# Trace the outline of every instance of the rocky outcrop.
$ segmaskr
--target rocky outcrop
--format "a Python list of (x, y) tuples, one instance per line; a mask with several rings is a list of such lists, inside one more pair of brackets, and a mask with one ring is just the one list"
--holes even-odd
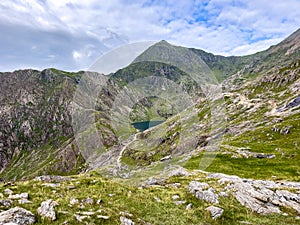
[(8, 224), (8, 223), (20, 225), (27, 225), (35, 223), (36, 221), (35, 215), (29, 211), (24, 209), (20, 207), (16, 207), (6, 211), (0, 212), (0, 225)]
[[(218, 195), (216, 194), (214, 189), (210, 187), (209, 186), (207, 183), (203, 183), (195, 181), (191, 181), (188, 187), (191, 193), (195, 194), (196, 197), (201, 200), (211, 203), (217, 204), (219, 203), (218, 199)], [(203, 190), (206, 189), (208, 190)]]
[[(213, 178), (218, 179), (219, 184), (226, 184), (225, 190), (231, 193), (240, 203), (255, 212), (262, 214), (281, 213), (280, 207), (291, 208), (299, 213), (300, 213), (300, 183), (296, 182), (278, 182), (265, 180), (261, 180), (243, 179), (236, 176), (231, 176), (229, 175), (212, 173), (207, 176), (207, 178)], [(292, 189), (295, 192), (291, 192)]]

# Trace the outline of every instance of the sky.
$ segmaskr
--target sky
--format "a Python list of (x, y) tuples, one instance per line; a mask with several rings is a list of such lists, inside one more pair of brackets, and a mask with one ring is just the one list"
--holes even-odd
[(176, 45), (198, 48), (216, 54), (227, 55), (245, 55), (266, 49), (271, 46), (278, 43), (300, 27), (300, 0), (202, 0), (83, 0), (0, 0), (0, 71), (12, 71), (18, 69), (31, 68), (40, 70), (45, 68), (54, 67), (59, 69), (72, 71), (88, 69), (100, 56), (119, 46), (142, 41), (154, 41), (165, 40)]

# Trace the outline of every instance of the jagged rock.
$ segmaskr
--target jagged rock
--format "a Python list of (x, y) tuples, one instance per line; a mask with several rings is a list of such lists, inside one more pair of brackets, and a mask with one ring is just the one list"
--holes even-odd
[(218, 195), (215, 193), (213, 188), (209, 188), (208, 190), (202, 191), (197, 191), (195, 195), (198, 199), (206, 201), (206, 202), (218, 204), (219, 203), (218, 199)]
[(13, 200), (24, 199), (28, 199), (29, 198), (29, 194), (27, 193), (20, 193), (22, 194), (9, 195), (8, 198)]
[(50, 199), (41, 203), (41, 205), (37, 210), (38, 214), (42, 217), (50, 219), (54, 221), (55, 219), (56, 221), (56, 214), (54, 208), (54, 207), (58, 205), (59, 204), (55, 201), (51, 199)]
[(213, 206), (210, 206), (205, 209), (205, 210), (209, 211), (211, 213), (211, 217), (214, 219), (221, 217), (224, 211), (222, 208), (217, 207)]
[(125, 217), (122, 216), (120, 217), (121, 225), (135, 225), (135, 223), (131, 220)]
[(35, 223), (36, 219), (34, 214), (29, 211), (24, 209), (20, 207), (16, 207), (0, 213), (0, 224), (14, 223), (18, 225), (27, 225)]
[[(189, 184), (188, 188), (191, 193), (195, 194), (195, 195), (198, 199), (206, 201), (206, 202), (218, 204), (218, 196), (215, 192), (213, 188), (210, 188), (209, 187), (209, 186), (207, 183), (195, 181), (191, 181)], [(209, 189), (208, 190), (204, 190), (202, 189), (207, 189), (208, 187)]]
[(2, 199), (4, 200), (0, 200), (0, 205), (4, 206), (5, 207), (10, 207), (13, 202), (11, 201), (13, 200), (7, 199)]
[(287, 190), (282, 189), (289, 189), (300, 190), (300, 183), (287, 181), (283, 182), (278, 182), (263, 180), (242, 179), (236, 176), (231, 176), (223, 174), (216, 173), (212, 173), (207, 176), (207, 178), (211, 178), (220, 179), (217, 181), (221, 184), (229, 183), (225, 186), (228, 191), (232, 191), (233, 196), (243, 205), (260, 214), (281, 213), (279, 207), (285, 207), (292, 208), (299, 213), (300, 211), (300, 197), (299, 193), (293, 193)]

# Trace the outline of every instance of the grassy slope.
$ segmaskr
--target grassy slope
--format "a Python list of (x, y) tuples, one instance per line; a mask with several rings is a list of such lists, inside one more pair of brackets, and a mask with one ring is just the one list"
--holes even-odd
[[(193, 224), (197, 225), (206, 224), (241, 224), (242, 221), (254, 224), (298, 224), (294, 217), (287, 217), (280, 215), (275, 215), (261, 216), (240, 205), (233, 197), (220, 197), (220, 202), (218, 205), (225, 210), (222, 218), (215, 220), (211, 219), (209, 213), (204, 210), (210, 205), (196, 198), (188, 192), (187, 187), (188, 183), (196, 178), (209, 183), (217, 190), (221, 190), (222, 187), (216, 181), (207, 179), (200, 173), (191, 177), (173, 177), (166, 181), (167, 184), (178, 183), (182, 184), (179, 188), (163, 186), (156, 186), (142, 189), (135, 186), (130, 185), (129, 182), (122, 183), (104, 179), (95, 173), (88, 175), (75, 176), (73, 180), (63, 182), (60, 187), (53, 188), (43, 186), (43, 183), (36, 181), (19, 182), (12, 186), (7, 186), (0, 185), (0, 193), (8, 187), (16, 193), (28, 192), (32, 203), (20, 206), (25, 208), (35, 213), (41, 202), (50, 198), (60, 203), (56, 208), (57, 216), (57, 220), (53, 222), (38, 217), (38, 222), (35, 224), (61, 224), (67, 221), (67, 224), (80, 224), (73, 215), (82, 212), (96, 212), (92, 217), (83, 220), (89, 224), (120, 224), (120, 212), (127, 212), (133, 215), (132, 220), (139, 224), (147, 224), (139, 221), (139, 219), (152, 224), (183, 224)], [(87, 198), (93, 198), (94, 204), (84, 204), (84, 208), (80, 208), (80, 204), (70, 205), (69, 204), (71, 198), (75, 198), (80, 201)], [(172, 195), (179, 195), (181, 200), (185, 200), (186, 204), (180, 205), (176, 205), (172, 199)], [(188, 202), (193, 204), (192, 210), (184, 210)], [(109, 216), (109, 219), (98, 219), (97, 215)], [(161, 202), (156, 202), (155, 197), (161, 198)], [(100, 204), (96, 204), (97, 199), (103, 200)], [(73, 189), (68, 189), (70, 185), (76, 187)], [(290, 214), (295, 215), (295, 212), (291, 211)], [(108, 195), (113, 193), (113, 197)], [(14, 205), (18, 205), (15, 201)]]

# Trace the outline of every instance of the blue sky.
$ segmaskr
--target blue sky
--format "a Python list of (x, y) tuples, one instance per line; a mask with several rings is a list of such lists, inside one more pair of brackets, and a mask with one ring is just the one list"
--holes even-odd
[(216, 54), (231, 55), (243, 55), (253, 53), (267, 48), (271, 45), (276, 44), (300, 27), (300, 0), (254, 0), (248, 1), (232, 0), (131, 0), (3, 0), (0, 3), (0, 71), (9, 71), (24, 68), (33, 68), (40, 69), (51, 67), (67, 70), (75, 70), (86, 69), (102, 54), (118, 46), (139, 41), (158, 40), (166, 40), (174, 44), (199, 48)]

